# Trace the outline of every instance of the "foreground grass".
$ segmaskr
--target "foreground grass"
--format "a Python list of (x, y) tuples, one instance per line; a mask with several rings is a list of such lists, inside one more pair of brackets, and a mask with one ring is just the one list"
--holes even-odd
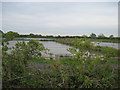
[(58, 61), (49, 59), (40, 58), (33, 58), (29, 60), (29, 62), (33, 62), (44, 63), (54, 63)]
[[(44, 63), (52, 63), (50, 64), (54, 63), (58, 63), (58, 62), (62, 64), (79, 64), (77, 63), (81, 61), (78, 61), (72, 58), (67, 59), (61, 58), (59, 59), (61, 60), (54, 60), (50, 59), (38, 58), (33, 58), (29, 60), (29, 62), (33, 62)], [(110, 64), (118, 64), (118, 60), (120, 59), (114, 58), (108, 58), (110, 59), (106, 58), (108, 59), (103, 61), (106, 61)]]

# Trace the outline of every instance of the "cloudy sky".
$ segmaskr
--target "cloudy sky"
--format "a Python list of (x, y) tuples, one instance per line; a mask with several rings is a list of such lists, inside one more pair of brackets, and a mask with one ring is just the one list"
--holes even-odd
[(118, 3), (116, 2), (6, 2), (2, 3), (2, 30), (5, 32), (9, 31), (13, 31), (18, 32), (22, 34), (36, 33), (44, 35), (81, 35), (85, 34), (88, 35), (92, 33), (96, 33), (98, 35), (101, 33), (106, 34), (104, 35), (108, 36), (112, 34), (115, 36), (119, 35), (118, 34)]

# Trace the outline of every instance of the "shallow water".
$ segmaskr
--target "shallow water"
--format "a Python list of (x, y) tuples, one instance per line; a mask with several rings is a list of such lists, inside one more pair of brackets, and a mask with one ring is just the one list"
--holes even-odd
[[(50, 49), (49, 53), (53, 53), (55, 55), (70, 55), (72, 54), (68, 51), (67, 50), (67, 49), (72, 48), (70, 46), (62, 44), (56, 42), (50, 41), (38, 41), (44, 45), (44, 47)], [(23, 42), (21, 41), (9, 41), (9, 43), (8, 47), (11, 47), (16, 46), (14, 45), (18, 42)], [(46, 54), (42, 53), (42, 56), (46, 56)], [(26, 43), (29, 41), (25, 41)], [(10, 52), (9, 50), (8, 52)], [(47, 54), (47, 56), (48, 56), (48, 55)]]
[[(42, 54), (42, 56), (45, 57), (55, 57), (57, 55), (69, 55), (67, 56), (72, 55), (69, 51), (66, 50), (70, 48), (72, 48), (68, 45), (61, 44), (53, 41), (38, 41), (41, 43), (46, 47), (44, 48), (47, 48), (51, 50), (47, 53), (51, 53), (54, 55), (51, 56), (47, 54), (46, 55), (43, 51)], [(117, 49), (120, 49), (118, 46), (118, 43), (114, 43), (102, 42), (91, 42), (96, 46), (110, 47)], [(8, 47), (11, 47), (16, 46), (14, 45), (18, 42), (22, 42), (22, 40), (17, 41), (15, 40), (13, 41), (9, 41), (9, 43)], [(30, 41), (25, 41), (26, 43)], [(7, 51), (10, 52), (10, 51), (11, 50)]]
[(116, 49), (120, 49), (119, 44), (120, 46), (120, 43), (114, 43), (102, 42), (91, 42), (96, 46), (109, 47), (115, 48)]

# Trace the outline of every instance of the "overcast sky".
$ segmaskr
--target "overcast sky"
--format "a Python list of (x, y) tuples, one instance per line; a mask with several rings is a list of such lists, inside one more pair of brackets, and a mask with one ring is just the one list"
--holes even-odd
[(9, 31), (13, 31), (18, 32), (22, 34), (36, 33), (44, 35), (84, 35), (82, 34), (88, 35), (92, 33), (98, 34), (102, 33), (108, 36), (112, 34), (115, 36), (119, 35), (118, 34), (118, 3), (116, 2), (55, 2), (15, 2), (5, 2), (3, 3), (2, 4), (2, 30), (5, 32)]

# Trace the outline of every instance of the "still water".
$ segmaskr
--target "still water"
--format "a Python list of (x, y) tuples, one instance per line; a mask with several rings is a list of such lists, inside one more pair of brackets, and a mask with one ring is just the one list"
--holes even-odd
[[(62, 44), (56, 42), (50, 41), (38, 41), (44, 45), (44, 47), (50, 49), (49, 53), (51, 53), (55, 55), (73, 55), (68, 51), (66, 50), (72, 47), (70, 47), (70, 46)], [(9, 41), (9, 46), (7, 47), (11, 47), (15, 46), (15, 43), (16, 45), (17, 41)], [(43, 52), (42, 55), (42, 56), (46, 56)], [(17, 42), (21, 42), (23, 41), (19, 41)], [(26, 43), (29, 41), (25, 41)], [(9, 50), (9, 52), (10, 52), (10, 51)]]
[[(46, 48), (50, 48), (51, 49), (51, 52), (57, 53), (56, 54), (62, 54), (60, 53), (62, 50), (59, 49), (59, 51), (58, 51), (58, 47), (60, 47), (60, 48), (64, 48), (64, 51), (62, 53), (64, 53), (65, 54), (66, 53), (66, 54), (68, 54), (68, 50), (67, 53), (66, 53), (66, 50), (65, 49), (68, 48), (69, 46), (66, 45), (63, 45), (64, 44), (56, 43), (56, 42), (52, 42), (52, 41), (49, 42), (40, 42), (43, 43), (43, 45), (45, 45)], [(109, 42), (92, 42), (95, 46), (102, 46), (102, 47), (111, 47), (116, 49), (120, 49), (119, 45), (120, 46), (120, 43), (109, 43)], [(34, 39), (34, 40), (54, 40), (50, 38), (15, 38), (19, 40), (19, 39), (23, 39), (23, 40), (31, 40), (31, 39)], [(53, 44), (54, 46), (52, 46)], [(51, 45), (49, 46), (49, 45)], [(54, 48), (54, 47), (56, 47)], [(64, 52), (65, 51), (65, 53)], [(56, 49), (55, 49), (56, 48)], [(57, 51), (57, 52), (56, 52)]]
[[(46, 47), (44, 48), (47, 48), (51, 50), (47, 53), (52, 53), (54, 58), (55, 55), (69, 55), (67, 56), (72, 55), (69, 51), (66, 50), (72, 47), (70, 47), (70, 46), (62, 44), (52, 41), (38, 41), (41, 43)], [(100, 42), (91, 42), (96, 46), (100, 46), (107, 47), (111, 47), (116, 49), (120, 49), (118, 46), (119, 46), (118, 43), (114, 43)], [(18, 42), (23, 42), (21, 41), (17, 41), (13, 40), (15, 41), (9, 41), (9, 43), (8, 47), (11, 47), (16, 46), (14, 45)], [(49, 57), (49, 55), (48, 55), (43, 52), (42, 51), (42, 56), (45, 57)], [(26, 43), (29, 41), (25, 41)], [(10, 52), (9, 50), (8, 52)]]
[(120, 46), (119, 48), (120, 44), (120, 43), (114, 43), (102, 42), (91, 42), (96, 46), (109, 47), (111, 47), (116, 49), (120, 49)]
[(21, 40), (33, 40), (31, 39), (38, 40), (54, 40), (50, 38), (16, 38), (14, 39)]

